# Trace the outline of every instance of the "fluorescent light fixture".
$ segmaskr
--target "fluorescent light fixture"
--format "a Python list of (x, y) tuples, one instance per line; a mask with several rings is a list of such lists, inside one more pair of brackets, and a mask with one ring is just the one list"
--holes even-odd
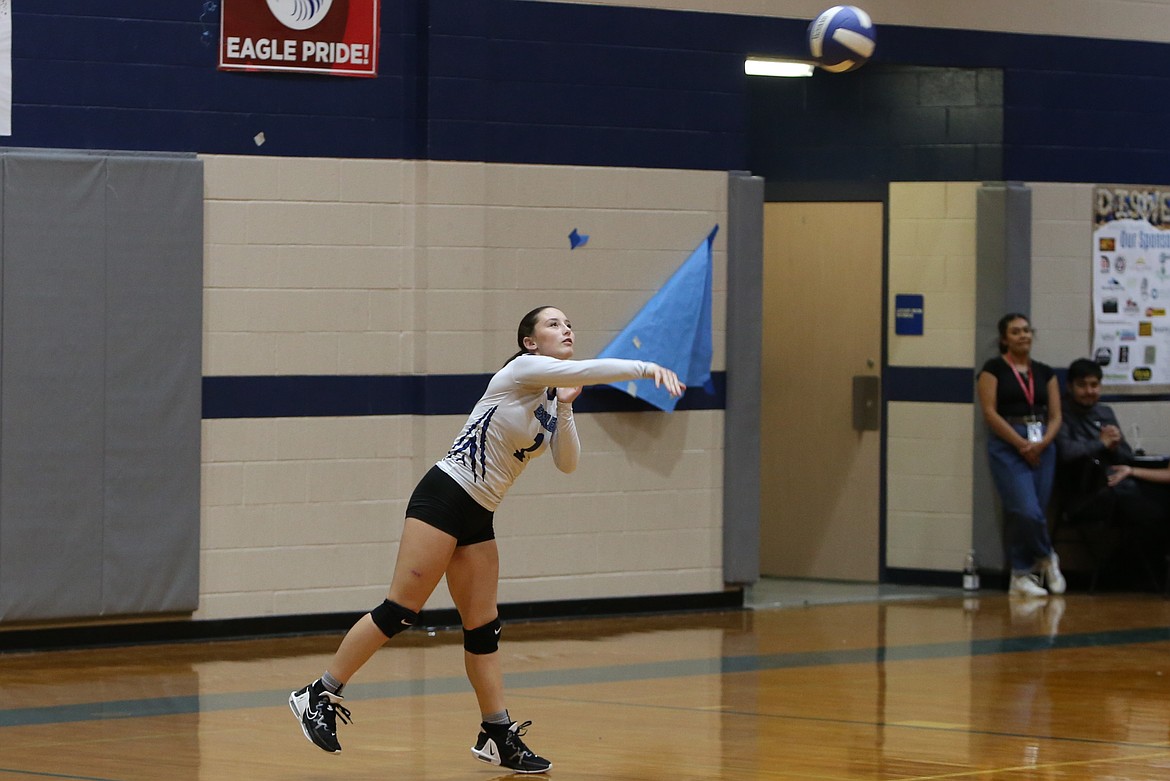
[(814, 67), (812, 63), (793, 60), (775, 59), (755, 57), (749, 57), (745, 60), (744, 67), (745, 74), (749, 75), (773, 77), (809, 77), (813, 75)]

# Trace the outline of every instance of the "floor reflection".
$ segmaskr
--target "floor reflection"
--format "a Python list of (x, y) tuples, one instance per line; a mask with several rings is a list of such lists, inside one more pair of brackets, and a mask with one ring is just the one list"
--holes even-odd
[[(893, 779), (950, 777), (1135, 780), (1164, 777), (1170, 762), (1169, 656), (1170, 602), (1146, 595), (1082, 595), (1022, 602), (998, 593), (964, 594), (956, 589), (864, 591), (849, 585), (779, 584), (769, 596), (757, 590), (750, 609), (508, 624), (502, 650), (512, 715), (535, 722), (525, 740), (555, 763), (554, 774), (564, 778), (679, 779)], [(355, 723), (342, 727), (343, 755), (329, 756), (307, 744), (284, 704), (290, 689), (322, 671), (339, 638), (326, 636), (0, 655), (0, 779), (218, 779), (226, 775), (265, 779), (404, 776), (414, 779), (499, 778), (498, 769), (475, 762), (468, 750), (476, 734), (475, 701), (464, 676), (460, 632), (407, 632), (375, 657), (346, 692)]]

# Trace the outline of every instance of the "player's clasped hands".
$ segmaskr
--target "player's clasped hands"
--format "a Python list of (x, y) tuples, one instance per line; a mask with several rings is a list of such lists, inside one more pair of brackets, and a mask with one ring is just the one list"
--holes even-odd
[(556, 390), (557, 397), (559, 402), (571, 404), (581, 393), (583, 389), (582, 385), (575, 387), (558, 387)]

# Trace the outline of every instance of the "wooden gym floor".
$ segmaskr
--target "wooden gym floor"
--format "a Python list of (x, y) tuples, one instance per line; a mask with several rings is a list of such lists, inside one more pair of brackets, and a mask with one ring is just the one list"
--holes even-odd
[[(955, 592), (914, 598), (831, 601), (737, 611), (509, 624), (502, 647), (513, 718), (533, 721), (526, 742), (554, 763), (550, 778), (646, 781), (786, 779), (809, 781), (944, 779), (1165, 779), (1170, 772), (1170, 602), (1152, 595), (1074, 594), (1029, 605), (987, 592), (972, 600)], [(471, 758), (478, 717), (463, 671), (459, 632), (414, 630), (381, 651), (346, 690), (355, 723), (339, 726), (344, 753), (330, 756), (306, 742), (286, 703), (288, 692), (320, 674), (339, 639), (337, 635), (0, 655), (0, 781), (66, 781), (334, 779), (496, 780), (509, 774)]]

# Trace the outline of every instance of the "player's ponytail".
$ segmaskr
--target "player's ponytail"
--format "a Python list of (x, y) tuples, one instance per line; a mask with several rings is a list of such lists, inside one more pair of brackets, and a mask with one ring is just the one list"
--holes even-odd
[(503, 364), (506, 365), (516, 358), (531, 352), (524, 346), (524, 339), (533, 336), (540, 313), (546, 309), (550, 308), (550, 305), (545, 305), (536, 308), (527, 313), (520, 322), (517, 332), (517, 344), (520, 350), (513, 355)]

